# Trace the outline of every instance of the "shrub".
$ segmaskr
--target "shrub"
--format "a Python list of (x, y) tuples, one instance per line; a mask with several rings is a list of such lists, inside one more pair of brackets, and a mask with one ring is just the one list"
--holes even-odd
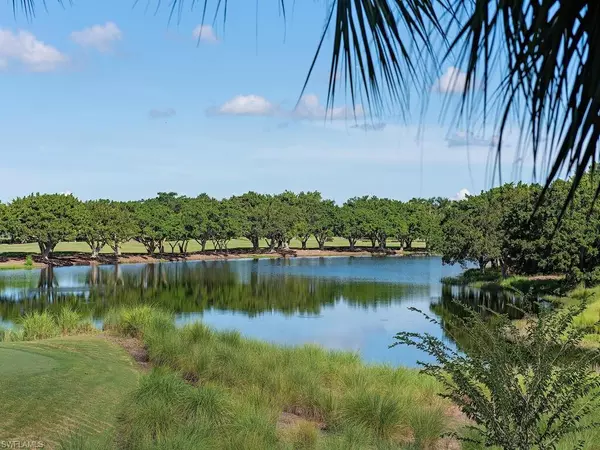
[(56, 316), (56, 322), (62, 334), (66, 335), (74, 333), (78, 331), (80, 323), (82, 319), (80, 314), (68, 306), (64, 306)]
[(23, 329), (6, 329), (0, 328), (0, 342), (18, 342), (24, 340)]
[[(459, 439), (507, 449), (554, 448), (561, 439), (589, 429), (596, 425), (583, 422), (590, 413), (600, 406), (600, 378), (592, 366), (600, 356), (600, 351), (581, 351), (580, 344), (586, 331), (574, 326), (574, 319), (586, 309), (585, 299), (579, 305), (559, 310), (543, 311), (537, 320), (529, 321), (524, 330), (520, 330), (505, 316), (499, 315), (492, 321), (484, 321), (482, 315), (462, 304), (469, 314), (460, 320), (463, 332), (468, 333), (472, 344), (466, 354), (460, 354), (451, 349), (439, 338), (426, 334), (403, 332), (396, 334), (396, 345), (407, 345), (416, 347), (434, 357), (437, 363), (421, 363), (424, 372), (438, 380), (445, 388), (442, 396), (451, 399), (474, 424), (469, 435), (457, 435)], [(430, 320), (438, 322), (423, 313)]]
[(173, 328), (174, 324), (174, 319), (172, 315), (149, 305), (142, 305), (129, 308), (124, 308), (110, 311), (107, 315), (104, 322), (104, 328), (128, 336), (141, 338), (146, 333), (152, 330), (163, 329), (163, 330)]
[(24, 267), (28, 269), (33, 268), (33, 260), (31, 255), (27, 255), (25, 260)]
[(35, 312), (24, 316), (21, 321), (23, 332), (23, 340), (29, 340), (46, 339), (60, 335), (60, 329), (57, 324), (54, 317), (46, 311), (42, 312)]
[(402, 427), (404, 416), (407, 409), (408, 405), (401, 402), (395, 397), (389, 394), (384, 394), (374, 391), (360, 390), (346, 399), (341, 409), (341, 418), (346, 422), (356, 427), (373, 432), (379, 439), (389, 440), (393, 438), (401, 438), (403, 433), (408, 431)]

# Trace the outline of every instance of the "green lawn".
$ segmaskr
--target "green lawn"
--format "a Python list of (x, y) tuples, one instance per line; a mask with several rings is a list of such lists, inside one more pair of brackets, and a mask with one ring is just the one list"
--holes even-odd
[(58, 442), (74, 433), (81, 433), (93, 440), (114, 428), (116, 415), (123, 398), (137, 386), (138, 372), (134, 362), (121, 348), (99, 337), (77, 336), (30, 342), (0, 343), (0, 402), (2, 406), (2, 418), (0, 422), (0, 440), (34, 440), (46, 443), (45, 448), (55, 448)]
[[(28, 244), (0, 244), (0, 254), (5, 253), (39, 253), (38, 245), (33, 242)], [(55, 252), (80, 252), (85, 253), (90, 252), (89, 246), (85, 243), (81, 242), (64, 242), (57, 245)], [(131, 241), (123, 245), (122, 250), (123, 253), (135, 253), (144, 254), (146, 251), (143, 245), (135, 241)], [(251, 243), (246, 238), (230, 240), (229, 249), (247, 248), (251, 248)], [(326, 243), (326, 247), (349, 247), (347, 239), (337, 237)], [(187, 251), (192, 252), (200, 251), (201, 247), (198, 243), (191, 240)], [(307, 244), (308, 248), (313, 249), (319, 248), (315, 238), (310, 238)], [(398, 242), (394, 240), (388, 240), (388, 246), (392, 248), (399, 248)], [(366, 241), (358, 241), (357, 246), (370, 247), (370, 242)], [(296, 240), (292, 240), (291, 246), (294, 248), (301, 248), (301, 243)], [(413, 247), (418, 248), (424, 248), (424, 242), (413, 242)], [(209, 251), (214, 249), (212, 242), (208, 242), (206, 247)], [(104, 253), (113, 253), (109, 247), (105, 247), (102, 251)], [(266, 242), (261, 239), (261, 247), (266, 248)], [(170, 246), (166, 245), (165, 251), (170, 252)]]

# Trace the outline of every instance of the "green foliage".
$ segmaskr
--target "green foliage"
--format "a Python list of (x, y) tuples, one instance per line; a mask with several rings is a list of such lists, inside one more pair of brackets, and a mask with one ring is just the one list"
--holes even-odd
[(33, 260), (31, 255), (27, 255), (25, 261), (24, 266), (29, 269), (33, 267)]
[(575, 319), (586, 310), (585, 300), (576, 306), (541, 313), (537, 320), (528, 322), (524, 329), (518, 329), (506, 316), (496, 315), (490, 320), (484, 320), (481, 314), (467, 308), (467, 317), (453, 319), (454, 325), (469, 335), (471, 344), (466, 354), (456, 353), (441, 340), (428, 334), (401, 332), (396, 335), (396, 345), (413, 346), (435, 358), (436, 363), (422, 363), (424, 373), (432, 376), (445, 387), (442, 396), (453, 401), (474, 424), (468, 427), (469, 434), (460, 434), (460, 439), (505, 449), (551, 449), (561, 442), (600, 424), (586, 422), (587, 416), (600, 406), (600, 378), (593, 368), (600, 355), (598, 351), (582, 351), (580, 345), (585, 331), (574, 325)]
[(120, 246), (135, 236), (136, 231), (134, 218), (130, 212), (122, 203), (108, 200), (93, 200), (84, 203), (80, 210), (80, 215), (77, 226), (79, 239), (85, 242), (90, 246), (92, 253), (92, 257), (97, 257), (104, 246), (107, 245), (111, 247), (115, 255), (120, 255)]
[(20, 242), (38, 242), (42, 256), (46, 259), (51, 255), (56, 245), (62, 241), (75, 239), (77, 232), (77, 219), (80, 208), (80, 202), (73, 195), (53, 194), (33, 194), (26, 197), (18, 198), (12, 201), (8, 209), (8, 229), (14, 240)]
[(24, 335), (23, 330), (19, 328), (15, 329), (12, 328), (8, 329), (0, 328), (0, 342), (19, 342), (24, 340)]
[[(129, 312), (122, 310), (114, 314), (124, 323), (120, 325), (113, 320), (113, 330), (141, 336), (155, 370), (143, 378), (138, 389), (125, 401), (116, 430), (116, 447), (126, 449), (188, 448), (186, 439), (196, 438), (196, 447), (222, 449), (302, 448), (393, 448), (406, 443), (434, 445), (442, 432), (454, 430), (446, 422), (444, 412), (448, 404), (437, 396), (438, 385), (410, 369), (363, 365), (354, 354), (325, 351), (315, 345), (293, 348), (276, 346), (242, 338), (239, 333), (214, 331), (198, 323), (178, 329), (172, 323), (161, 326), (130, 325), (134, 322), (147, 323), (150, 312)], [(322, 426), (327, 426), (327, 432), (317, 431)], [(433, 427), (427, 431), (425, 423)]]
[(56, 322), (55, 318), (49, 312), (43, 311), (45, 312), (35, 312), (26, 315), (21, 319), (21, 324), (23, 331), (23, 340), (29, 340), (46, 339), (58, 336), (61, 331)]
[(68, 306), (64, 306), (55, 314), (48, 311), (29, 313), (20, 319), (20, 328), (16, 330), (11, 330), (8, 336), (5, 331), (4, 340), (30, 340), (47, 339), (61, 335), (70, 335), (84, 333), (93, 333), (95, 330), (92, 324), (89, 320), (85, 320), (82, 315)]
[(173, 326), (173, 316), (161, 310), (148, 305), (142, 305), (130, 308), (121, 308), (109, 311), (104, 320), (104, 328), (131, 337), (143, 337), (146, 332), (155, 328), (160, 329), (165, 328), (169, 328)]

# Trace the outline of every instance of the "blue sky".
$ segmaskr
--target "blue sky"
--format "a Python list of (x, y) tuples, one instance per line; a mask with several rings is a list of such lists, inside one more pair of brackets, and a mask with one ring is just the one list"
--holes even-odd
[[(64, 9), (48, 1), (48, 13), (40, 9), (34, 20), (14, 16), (7, 1), (0, 5), (0, 147), (2, 152), (0, 201), (33, 192), (72, 192), (80, 198), (138, 199), (152, 196), (159, 191), (173, 191), (192, 196), (204, 191), (219, 198), (252, 190), (263, 192), (317, 190), (340, 202), (351, 196), (369, 194), (406, 200), (416, 196), (452, 197), (463, 188), (475, 193), (490, 186), (489, 149), (485, 146), (448, 145), (447, 136), (457, 131), (439, 117), (444, 99), (455, 105), (458, 95), (452, 92), (462, 81), (460, 69), (444, 66), (432, 88), (428, 111), (421, 117), (417, 103), (406, 120), (384, 117), (375, 120), (386, 125), (370, 131), (355, 127), (351, 105), (338, 101), (329, 121), (323, 118), (328, 79), (328, 52), (319, 60), (299, 108), (295, 108), (324, 23), (325, 9), (320, 2), (297, 2), (284, 24), (276, 6), (263, 5), (256, 15), (256, 2), (232, 2), (226, 24), (202, 20), (200, 7), (169, 23), (166, 8), (158, 12), (127, 0), (79, 1)], [(504, 181), (519, 178), (511, 168), (517, 147), (516, 135), (510, 135), (504, 153), (503, 169)], [(531, 180), (531, 167), (525, 162), (522, 178)], [(363, 106), (356, 107), (360, 125), (365, 123)]]

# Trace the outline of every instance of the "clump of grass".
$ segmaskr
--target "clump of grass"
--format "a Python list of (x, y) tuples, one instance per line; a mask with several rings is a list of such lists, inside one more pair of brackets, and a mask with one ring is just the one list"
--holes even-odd
[(61, 331), (54, 317), (49, 312), (45, 311), (43, 312), (36, 312), (25, 315), (21, 320), (24, 340), (31, 340), (46, 339), (58, 336)]
[(79, 325), (82, 320), (81, 315), (70, 307), (68, 306), (64, 306), (55, 317), (57, 325), (63, 335), (66, 335), (74, 333), (79, 329)]
[(148, 305), (142, 305), (129, 308), (123, 308), (110, 311), (107, 315), (104, 322), (104, 328), (129, 337), (141, 337), (147, 332), (152, 329), (168, 329), (173, 327), (173, 316), (161, 310)]
[(399, 439), (403, 434), (406, 435), (409, 430), (406, 424), (406, 420), (408, 405), (395, 396), (374, 391), (367, 391), (361, 390), (352, 394), (345, 400), (341, 409), (341, 419), (351, 425), (372, 433), (378, 438), (387, 441), (393, 438)]
[(33, 268), (34, 263), (31, 255), (27, 255), (24, 263), (24, 267), (27, 269), (29, 269)]
[(24, 334), (22, 328), (14, 328), (8, 329), (0, 328), (0, 342), (19, 342), (24, 340)]
[[(243, 338), (236, 332), (217, 332), (199, 323), (176, 329), (172, 317), (149, 306), (136, 307), (112, 311), (104, 326), (116, 332), (142, 339), (155, 370), (141, 381), (139, 388), (125, 404), (117, 426), (117, 447), (127, 450), (170, 448), (187, 448), (186, 440), (192, 436), (203, 444), (192, 448), (239, 449), (289, 448), (312, 449), (392, 448), (408, 444), (432, 446), (442, 432), (451, 431), (442, 414), (446, 402), (436, 397), (439, 387), (436, 382), (410, 369), (364, 365), (355, 354), (326, 351), (316, 346), (282, 347)], [(290, 413), (295, 419), (284, 427), (277, 424)]]

